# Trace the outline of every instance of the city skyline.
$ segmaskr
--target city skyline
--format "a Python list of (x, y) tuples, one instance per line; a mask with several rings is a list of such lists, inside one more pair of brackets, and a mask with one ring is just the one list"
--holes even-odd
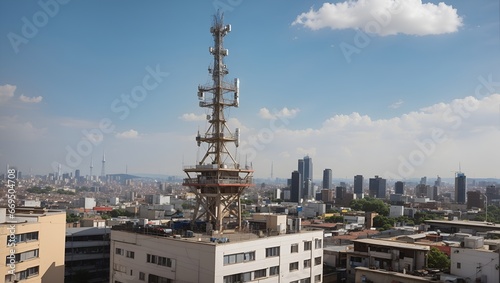
[[(60, 163), (63, 173), (80, 171), (83, 176), (89, 174), (89, 166), (94, 158), (93, 176), (100, 175), (100, 157), (106, 152), (105, 170), (108, 174), (130, 172), (182, 176), (182, 165), (194, 165), (197, 159), (196, 130), (206, 131), (206, 114), (198, 108), (196, 94), (199, 83), (209, 79), (206, 74), (211, 61), (208, 49), (213, 44), (207, 30), (216, 7), (225, 11), (225, 20), (235, 32), (224, 44), (231, 54), (228, 58), (229, 78), (240, 78), (242, 107), (231, 110), (228, 122), (230, 129), (240, 128), (242, 141), (237, 157), (240, 164), (252, 163), (257, 178), (269, 178), (271, 165), (275, 177), (288, 178), (297, 165), (297, 160), (307, 155), (314, 159), (314, 176), (321, 176), (324, 168), (332, 168), (334, 178), (351, 178), (359, 173), (367, 177), (378, 175), (386, 179), (404, 179), (438, 175), (451, 178), (459, 163), (469, 178), (500, 177), (498, 165), (487, 161), (500, 158), (497, 146), (500, 136), (500, 26), (498, 1), (461, 2), (411, 1), (395, 7), (397, 1), (381, 0), (325, 3), (321, 1), (259, 1), (169, 2), (65, 1), (48, 0), (37, 2), (0, 2), (0, 96), (0, 166), (13, 165), (25, 173), (44, 174), (56, 172)], [(408, 21), (410, 11), (420, 11), (421, 16)], [(343, 22), (337, 19), (339, 13), (354, 21)]]

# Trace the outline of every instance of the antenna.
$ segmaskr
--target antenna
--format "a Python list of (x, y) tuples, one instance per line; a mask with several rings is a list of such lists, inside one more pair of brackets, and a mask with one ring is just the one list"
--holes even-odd
[(237, 218), (236, 226), (241, 227), (241, 212), (240, 197), (244, 190), (253, 185), (252, 178), (254, 171), (246, 167), (242, 169), (236, 160), (237, 156), (230, 153), (228, 145), (233, 145), (236, 149), (239, 145), (239, 128), (233, 134), (227, 125), (225, 115), (229, 107), (239, 107), (239, 80), (235, 79), (234, 83), (226, 82), (225, 77), (229, 72), (223, 59), (230, 54), (223, 44), (224, 38), (231, 30), (231, 25), (224, 25), (223, 13), (217, 12), (213, 19), (213, 24), (210, 30), (214, 40), (214, 46), (208, 49), (213, 58), (213, 65), (207, 69), (212, 78), (212, 83), (198, 86), (197, 93), (200, 107), (207, 109), (207, 113), (211, 112), (207, 117), (208, 128), (204, 134), (198, 132), (195, 139), (199, 150), (202, 143), (207, 144), (207, 148), (205, 153), (195, 166), (186, 166), (183, 171), (188, 175), (182, 184), (189, 187), (191, 192), (196, 195), (196, 204), (193, 215), (192, 222), (203, 218), (206, 222), (207, 232), (212, 230), (219, 231), (223, 229), (223, 220), (230, 221)]
[(93, 177), (92, 176), (93, 162), (93, 158), (91, 155), (90, 168), (90, 181), (92, 181)]

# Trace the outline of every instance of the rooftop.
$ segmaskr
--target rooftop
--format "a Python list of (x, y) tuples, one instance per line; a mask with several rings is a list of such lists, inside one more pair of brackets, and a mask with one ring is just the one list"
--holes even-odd
[(390, 246), (394, 246), (399, 248), (408, 249), (420, 250), (424, 251), (428, 251), (430, 250), (429, 246), (425, 246), (394, 241), (390, 240), (370, 239), (359, 239), (357, 240), (353, 240), (353, 242), (358, 243), (363, 243), (371, 245)]

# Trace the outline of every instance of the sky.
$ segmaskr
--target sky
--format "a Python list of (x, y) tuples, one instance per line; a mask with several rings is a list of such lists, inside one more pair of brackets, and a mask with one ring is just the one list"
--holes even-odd
[(183, 176), (182, 166), (194, 165), (206, 149), (195, 144), (196, 133), (207, 129), (206, 109), (198, 107), (197, 88), (211, 81), (207, 69), (213, 59), (208, 50), (214, 43), (209, 30), (216, 9), (224, 12), (224, 21), (233, 28), (223, 41), (230, 54), (224, 59), (229, 71), (226, 80), (240, 79), (240, 106), (226, 112), (229, 128), (240, 128), (242, 145), (233, 153), (241, 164), (250, 163), (260, 179), (275, 177), (288, 178), (297, 167), (297, 160), (307, 155), (313, 159), (315, 179), (320, 179), (324, 168), (332, 169), (334, 178), (351, 178), (359, 173), (367, 177), (376, 175), (395, 180), (435, 176), (452, 177), (459, 168), (470, 178), (500, 177), (500, 9), (498, 0), (459, 1), (381, 0), (322, 1), (300, 0), (133, 1), (59, 0), (20, 1), (0, 0), (0, 167), (15, 166), (25, 174), (46, 174), (57, 171), (60, 163), (62, 172), (80, 171), (87, 176), (92, 159), (94, 176), (100, 174), (103, 153), (106, 159), (106, 173), (161, 174)]

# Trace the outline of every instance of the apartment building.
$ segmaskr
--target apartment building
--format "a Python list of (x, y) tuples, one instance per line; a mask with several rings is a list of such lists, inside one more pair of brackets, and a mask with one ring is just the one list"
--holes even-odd
[(0, 249), (0, 257), (5, 258), (7, 263), (0, 268), (4, 278), (4, 282), (8, 283), (12, 282), (35, 283), (51, 283), (64, 281), (64, 249), (65, 227), (66, 215), (64, 211), (52, 210), (37, 208), (20, 207), (15, 210), (14, 218), (10, 218), (5, 208), (0, 208), (0, 238), (4, 243)]
[(265, 283), (278, 282), (304, 283), (309, 282), (322, 282), (323, 262), (323, 230), (304, 231), (288, 234), (279, 234), (272, 236), (257, 235), (252, 233), (225, 233), (217, 237), (200, 234), (194, 234), (189, 238), (158, 233), (152, 233), (153, 229), (148, 227), (149, 235), (145, 228), (133, 229), (127, 229), (118, 226), (112, 228), (111, 234), (110, 277), (112, 283), (145, 282), (179, 283), (184, 282), (222, 282), (227, 283), (252, 281)]
[(427, 256), (430, 250), (430, 246), (425, 246), (384, 240), (372, 239), (359, 239), (353, 241), (354, 245), (353, 249), (347, 252), (347, 271), (349, 278), (354, 279), (355, 271), (355, 267), (363, 267), (388, 270), (398, 272), (412, 272), (412, 271), (425, 268)]

